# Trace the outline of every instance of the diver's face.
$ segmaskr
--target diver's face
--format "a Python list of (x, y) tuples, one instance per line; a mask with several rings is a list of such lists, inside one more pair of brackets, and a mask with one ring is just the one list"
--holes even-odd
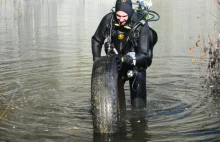
[(128, 18), (128, 14), (122, 11), (117, 11), (116, 13), (116, 17), (120, 25), (125, 25), (127, 22)]

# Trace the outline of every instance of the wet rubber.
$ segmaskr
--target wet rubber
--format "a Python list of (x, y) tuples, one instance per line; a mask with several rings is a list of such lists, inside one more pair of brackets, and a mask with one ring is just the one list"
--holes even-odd
[(113, 57), (102, 57), (100, 60), (96, 61), (93, 65), (91, 83), (91, 100), (92, 114), (94, 130), (94, 133), (117, 133), (120, 131), (120, 127), (125, 111), (126, 108), (124, 92), (124, 84), (118, 72), (116, 61)]

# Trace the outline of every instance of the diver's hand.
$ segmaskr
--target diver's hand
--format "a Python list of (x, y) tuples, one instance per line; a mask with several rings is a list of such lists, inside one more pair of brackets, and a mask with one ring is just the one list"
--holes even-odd
[(122, 63), (128, 65), (133, 65), (133, 58), (129, 55), (124, 55), (122, 58)]
[(116, 61), (118, 70), (121, 70), (123, 65), (121, 64), (123, 64), (122, 61), (122, 57), (124, 56), (117, 54), (115, 54), (114, 57)]

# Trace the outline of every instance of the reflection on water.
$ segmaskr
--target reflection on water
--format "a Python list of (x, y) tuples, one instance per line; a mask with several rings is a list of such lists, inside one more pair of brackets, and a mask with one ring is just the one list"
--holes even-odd
[(92, 118), (89, 112), (90, 106), (90, 80), (92, 64), (92, 60), (90, 40), (100, 20), (113, 6), (114, 2), (110, 0), (74, 0), (76, 1), (68, 0), (0, 0), (0, 113), (0, 141), (110, 141), (212, 141), (219, 141), (220, 128), (219, 93), (208, 93), (201, 91), (198, 78), (198, 69), (197, 65), (191, 63), (191, 58), (198, 55), (189, 53), (189, 48), (197, 39), (198, 34), (203, 35), (213, 32), (213, 26), (215, 22), (215, 18), (209, 15), (210, 13), (218, 15), (218, 8), (213, 1), (199, 0), (192, 1), (186, 0), (181, 1), (169, 0), (153, 0), (153, 10), (155, 10), (160, 14), (161, 18), (159, 22), (153, 22), (149, 24), (158, 32), (159, 40), (154, 50), (154, 56), (153, 65), (147, 70), (148, 98), (148, 106), (146, 110), (141, 112), (135, 112), (130, 109), (129, 90), (126, 86), (127, 108), (126, 124), (120, 134), (111, 136), (93, 135)]
[(95, 142), (112, 141), (110, 142), (125, 141), (134, 140), (140, 142), (144, 142), (150, 140), (151, 140), (151, 134), (150, 136), (147, 132), (148, 128), (148, 123), (147, 125), (148, 120), (146, 118), (146, 110), (141, 110), (143, 111), (128, 111), (127, 114), (127, 123), (126, 121), (128, 127), (124, 127), (120, 128), (122, 129), (119, 134), (109, 135), (111, 134), (101, 134), (103, 135), (95, 134), (93, 136), (93, 141)]

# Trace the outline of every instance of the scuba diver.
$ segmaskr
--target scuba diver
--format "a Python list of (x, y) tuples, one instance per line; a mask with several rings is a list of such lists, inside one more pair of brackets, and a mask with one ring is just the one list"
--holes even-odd
[(102, 19), (95, 33), (92, 37), (92, 53), (94, 62), (101, 58), (101, 53), (102, 47), (104, 44), (105, 51), (108, 56), (116, 56), (118, 60), (117, 59), (119, 73), (123, 79), (124, 83), (128, 80), (130, 87), (130, 93), (131, 105), (136, 108), (146, 108), (146, 98), (147, 94), (146, 85), (146, 69), (151, 65), (153, 56), (153, 48), (157, 41), (157, 33), (153, 29), (149, 27), (145, 12), (140, 9), (136, 11), (132, 8), (132, 0), (116, 0), (115, 10), (105, 15)]

